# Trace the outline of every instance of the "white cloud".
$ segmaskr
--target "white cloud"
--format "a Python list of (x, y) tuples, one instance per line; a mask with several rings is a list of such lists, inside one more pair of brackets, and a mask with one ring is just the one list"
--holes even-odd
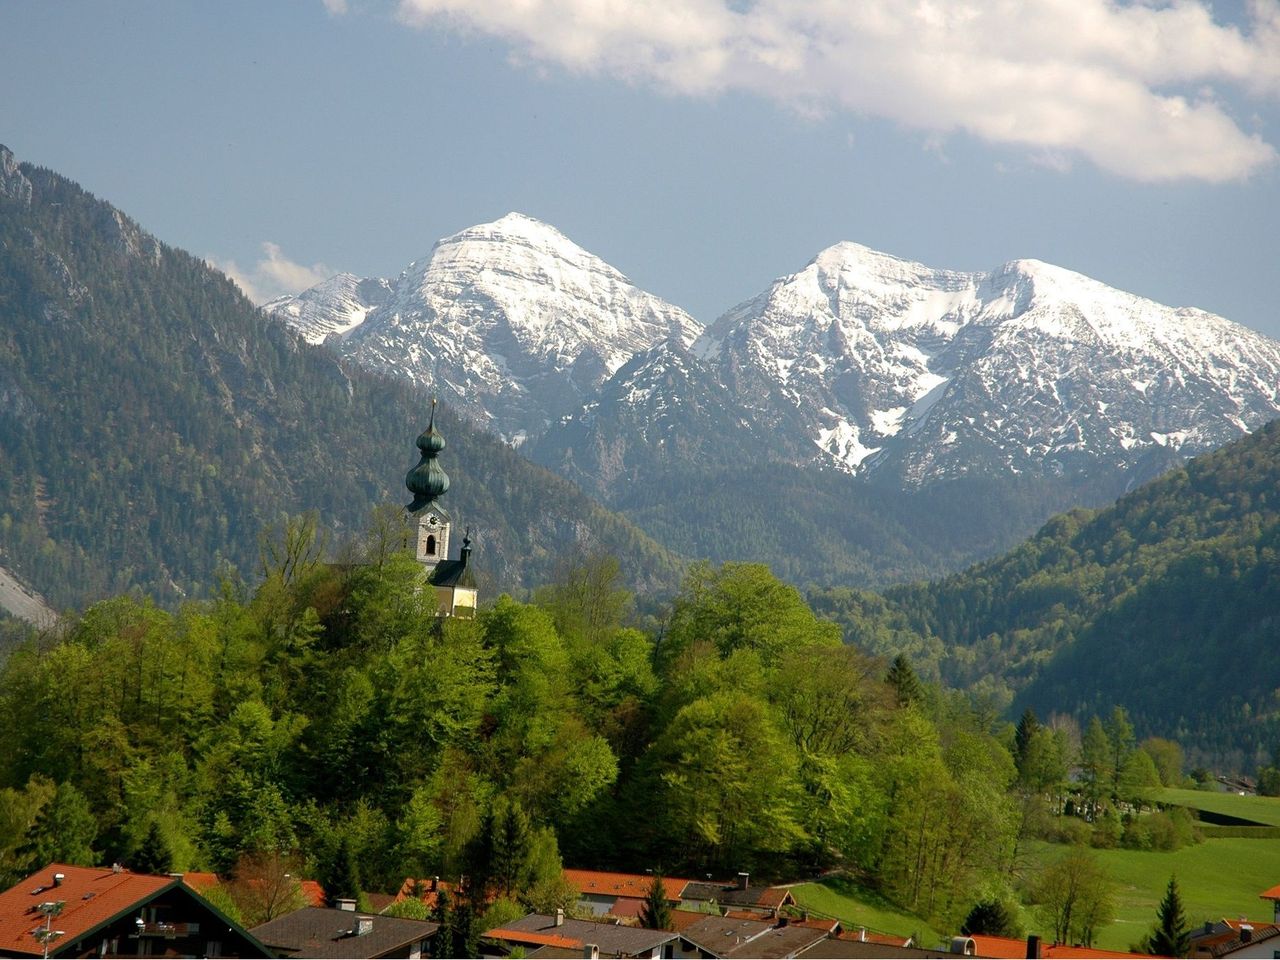
[(1217, 182), (1243, 178), (1275, 160), (1277, 151), (1258, 134), (1244, 131), (1213, 93), (1213, 84), (1253, 97), (1280, 99), (1280, 0), (1250, 0), (1247, 29), (1216, 22), (1206, 1), (1181, 0), (1123, 5), (1112, 0), (761, 0), (745, 5), (737, 0), (399, 0), (399, 18), (417, 27), (440, 26), (498, 36), (512, 45), (514, 56), (540, 66), (554, 64), (579, 73), (612, 75), (681, 95), (714, 95), (730, 89), (754, 91), (808, 115), (835, 109), (894, 120), (932, 135), (963, 131), (994, 143), (1024, 147), (1037, 162), (1070, 163), (1067, 155), (1082, 156), (1112, 173), (1144, 181), (1198, 179)]
[(345, 15), (349, 10), (349, 6), (347, 0), (322, 0), (324, 6), (329, 14), (333, 16), (338, 16)]
[(253, 303), (260, 305), (278, 296), (298, 293), (333, 276), (338, 272), (321, 263), (308, 266), (294, 262), (283, 256), (281, 249), (278, 244), (268, 241), (262, 244), (264, 256), (248, 269), (242, 269), (236, 261), (209, 258), (208, 262), (227, 275)]

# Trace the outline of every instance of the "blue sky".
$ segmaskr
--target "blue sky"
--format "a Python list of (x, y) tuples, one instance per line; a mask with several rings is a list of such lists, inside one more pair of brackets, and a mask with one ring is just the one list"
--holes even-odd
[(1276, 290), (1280, 261), (1280, 3), (1117, 5), (1100, 0), (962, 3), (957, 0), (692, 0), (659, 4), (630, 0), (344, 0), (68, 3), (10, 0), (0, 38), (0, 140), (22, 159), (58, 170), (124, 210), (161, 238), (233, 270), (262, 297), (331, 272), (392, 276), (442, 236), (515, 210), (546, 220), (650, 290), (708, 321), (838, 240), (850, 240), (937, 267), (984, 270), (1021, 256), (1046, 260), (1164, 303), (1201, 307), (1280, 337)]

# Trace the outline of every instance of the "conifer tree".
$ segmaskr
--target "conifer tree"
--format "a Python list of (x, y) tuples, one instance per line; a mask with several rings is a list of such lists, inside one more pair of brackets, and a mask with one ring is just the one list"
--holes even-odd
[(1186, 957), (1190, 946), (1190, 933), (1183, 909), (1175, 875), (1170, 878), (1165, 894), (1158, 908), (1156, 925), (1147, 941), (1147, 951), (1153, 955), (1165, 957)]
[(910, 662), (904, 654), (900, 654), (895, 657), (885, 678), (887, 683), (894, 689), (898, 705), (904, 707), (913, 703), (917, 703), (923, 698), (923, 690), (919, 680)]
[(659, 930), (673, 930), (672, 923), (671, 908), (666, 896), (665, 884), (660, 874), (655, 874), (640, 910), (640, 922), (642, 927)]
[(168, 874), (173, 868), (173, 856), (170, 848), (163, 835), (157, 822), (153, 821), (144, 840), (132, 858), (131, 867), (135, 872), (150, 874)]
[(1033, 709), (1027, 707), (1016, 726), (1015, 739), (1014, 760), (1020, 776), (1023, 780), (1027, 779), (1026, 763), (1029, 746), (1040, 726), (1038, 719)]

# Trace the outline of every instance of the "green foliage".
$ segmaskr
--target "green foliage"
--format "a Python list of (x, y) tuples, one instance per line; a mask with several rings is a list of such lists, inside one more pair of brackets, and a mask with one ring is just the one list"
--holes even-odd
[(255, 592), (229, 586), (219, 597), (170, 612), (129, 598), (104, 601), (70, 623), (63, 637), (27, 641), (0, 666), (0, 710), (12, 743), (0, 759), (0, 867), (20, 872), (38, 856), (95, 859), (95, 850), (150, 868), (209, 869), (237, 875), (229, 889), (241, 917), (261, 920), (292, 903), (298, 875), (315, 876), (334, 899), (398, 889), (406, 875), (466, 878), (459, 897), (440, 896), (442, 953), (471, 951), (496, 902), (547, 913), (574, 903), (562, 869), (561, 842), (577, 857), (626, 869), (662, 861), (673, 869), (776, 874), (840, 867), (883, 877), (883, 891), (950, 928), (972, 907), (967, 891), (997, 883), (1009, 860), (1015, 830), (1014, 761), (997, 735), (989, 700), (939, 695), (902, 708), (879, 660), (838, 642), (837, 630), (761, 566), (696, 569), (672, 610), (661, 643), (621, 621), (626, 606), (610, 564), (596, 560), (592, 576), (567, 571), (564, 582), (594, 586), (543, 592), (549, 609), (501, 595), (469, 621), (437, 618), (386, 517), (379, 519), (358, 567), (312, 564), (309, 525), (289, 525)]
[[(938, 582), (889, 589), (881, 602), (831, 603), (849, 638), (863, 639), (874, 652), (908, 651), (920, 672), (962, 687), (992, 677), (1016, 693), (1015, 708), (1072, 714), (1080, 720), (1120, 705), (1126, 713), (1122, 726), (1110, 717), (1111, 739), (1122, 753), (1132, 749), (1133, 737), (1174, 731), (1195, 762), (1247, 770), (1270, 763), (1272, 746), (1280, 739), (1280, 664), (1271, 656), (1280, 584), (1280, 422), (1273, 422), (1249, 436), (1170, 472), (1099, 512), (1079, 510), (1053, 518), (1033, 537), (1005, 555)], [(1248, 669), (1223, 671), (1205, 667), (1205, 651), (1224, 651)], [(1105, 772), (1114, 793), (1123, 758), (1114, 752)], [(1167, 758), (1162, 777), (1172, 779), (1173, 758)]]
[(1093, 855), (1083, 848), (1074, 848), (1064, 856), (1043, 868), (1033, 884), (1032, 894), (1038, 919), (1052, 932), (1055, 943), (1078, 943), (1091, 946), (1100, 928), (1112, 921), (1115, 911), (1115, 884)]

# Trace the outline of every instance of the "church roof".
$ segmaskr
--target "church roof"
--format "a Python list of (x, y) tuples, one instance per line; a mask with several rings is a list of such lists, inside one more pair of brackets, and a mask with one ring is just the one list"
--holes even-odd
[(449, 490), (449, 477), (437, 461), (438, 455), (445, 445), (445, 439), (434, 428), (435, 401), (433, 400), (428, 427), (417, 439), (416, 444), (421, 453), (420, 462), (407, 473), (405, 483), (409, 491), (414, 494), (414, 500), (405, 508), (411, 513), (417, 513)]

